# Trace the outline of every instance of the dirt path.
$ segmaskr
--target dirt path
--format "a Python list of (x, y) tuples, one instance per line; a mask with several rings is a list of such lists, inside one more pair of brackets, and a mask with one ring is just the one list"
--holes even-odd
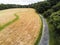
[(43, 20), (43, 29), (41, 39), (39, 45), (49, 45), (49, 32), (48, 25), (46, 19), (41, 16), (41, 17)]

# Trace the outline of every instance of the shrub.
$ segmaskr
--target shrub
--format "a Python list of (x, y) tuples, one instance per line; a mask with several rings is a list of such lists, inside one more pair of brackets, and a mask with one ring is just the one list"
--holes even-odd
[(55, 12), (59, 10), (60, 10), (60, 1), (59, 3), (52, 7), (52, 8), (54, 11)]
[(53, 22), (51, 23), (53, 24), (55, 28), (56, 34), (60, 35), (60, 11), (58, 11), (54, 13), (50, 16), (50, 20), (54, 20), (49, 22)]
[(46, 1), (50, 2), (51, 6), (52, 6), (58, 3), (60, 0), (48, 0)]
[(32, 5), (30, 6), (34, 6), (32, 7), (36, 9), (38, 13), (44, 13), (44, 11), (47, 11), (50, 7), (51, 9), (51, 4), (49, 2), (45, 1), (41, 2), (39, 2)]
[(53, 13), (53, 9), (49, 9), (49, 10), (44, 12), (43, 15), (46, 19), (47, 18)]

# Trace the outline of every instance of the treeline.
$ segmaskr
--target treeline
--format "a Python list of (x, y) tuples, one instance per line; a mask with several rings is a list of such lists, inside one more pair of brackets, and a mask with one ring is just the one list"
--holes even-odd
[(26, 5), (22, 5), (10, 4), (0, 4), (0, 10), (6, 9), (15, 8), (28, 8), (28, 6)]
[(48, 1), (39, 2), (34, 4), (28, 5), (32, 8), (35, 8), (38, 13), (39, 13), (47, 19), (49, 25), (49, 29), (50, 39), (49, 45), (60, 45), (60, 0), (46, 0)]
[(52, 13), (60, 10), (60, 2), (57, 3), (57, 4), (53, 6), (49, 9), (43, 13), (43, 15), (45, 18), (49, 18), (49, 17)]
[(42, 14), (42, 16), (43, 16), (47, 19), (49, 26), (50, 38), (50, 45), (60, 45), (60, 0), (47, 0), (45, 1), (44, 1), (32, 4), (26, 5), (22, 5), (10, 4), (0, 4), (0, 10), (12, 8), (32, 8), (36, 9), (36, 12)]

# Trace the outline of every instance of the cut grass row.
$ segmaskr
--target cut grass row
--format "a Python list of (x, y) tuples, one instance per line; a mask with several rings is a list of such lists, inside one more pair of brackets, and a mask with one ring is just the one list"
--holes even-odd
[(19, 19), (19, 16), (15, 14), (13, 14), (17, 17), (11, 21), (7, 23), (2, 26), (0, 26), (0, 31), (6, 27), (14, 22), (18, 19)]

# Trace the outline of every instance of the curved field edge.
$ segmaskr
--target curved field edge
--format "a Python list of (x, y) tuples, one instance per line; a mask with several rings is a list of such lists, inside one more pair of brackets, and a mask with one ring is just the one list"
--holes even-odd
[(19, 19), (19, 16), (15, 14), (13, 14), (17, 17), (16, 18), (9, 22), (0, 27), (0, 31), (9, 25), (14, 22), (18, 19)]
[(38, 45), (38, 44), (40, 41), (42, 35), (43, 23), (42, 18), (39, 14), (39, 16), (41, 20), (41, 27), (39, 33), (39, 35), (34, 45)]

